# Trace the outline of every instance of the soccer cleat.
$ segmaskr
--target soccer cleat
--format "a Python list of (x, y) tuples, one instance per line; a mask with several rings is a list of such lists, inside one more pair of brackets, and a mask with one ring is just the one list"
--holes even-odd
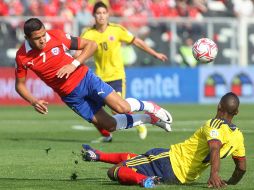
[(109, 135), (111, 136), (106, 136), (108, 137), (104, 136), (100, 137), (97, 139), (91, 141), (91, 143), (108, 143), (112, 142), (113, 138), (112, 140), (112, 134)]
[(154, 188), (155, 186), (156, 185), (160, 183), (161, 179), (160, 177), (154, 176), (153, 177), (149, 177), (143, 180), (140, 185), (142, 186), (140, 187), (149, 188)]
[(144, 140), (146, 138), (147, 134), (147, 127), (145, 125), (141, 124), (142, 125), (136, 126), (136, 130), (137, 129), (140, 139)]
[(171, 124), (173, 121), (173, 119), (170, 113), (166, 110), (162, 108), (153, 102), (150, 102), (152, 105), (153, 103), (154, 109), (151, 113), (152, 113), (161, 120), (167, 123)]
[(82, 159), (85, 161), (99, 161), (99, 154), (95, 152), (98, 152), (90, 146), (86, 144), (82, 144), (83, 151), (82, 149), (81, 153), (82, 151)]
[(163, 121), (154, 114), (153, 113), (145, 112), (145, 114), (149, 115), (151, 119), (151, 124), (155, 125), (163, 129), (168, 132), (172, 131), (171, 127), (169, 123)]

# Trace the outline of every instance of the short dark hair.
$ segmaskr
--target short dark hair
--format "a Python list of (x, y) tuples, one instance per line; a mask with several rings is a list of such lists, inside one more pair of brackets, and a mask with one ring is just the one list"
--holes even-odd
[(40, 30), (43, 26), (44, 28), (44, 24), (37, 18), (31, 18), (27, 20), (24, 24), (24, 33), (27, 37), (31, 37), (31, 33), (35, 31)]
[(95, 14), (98, 8), (102, 7), (106, 9), (107, 10), (108, 10), (107, 5), (101, 1), (100, 1), (96, 3), (95, 4), (93, 10), (93, 16)]
[(240, 101), (238, 97), (235, 93), (231, 92), (227, 93), (222, 97), (220, 101), (221, 107), (223, 110), (224, 111), (231, 115), (236, 115), (238, 113), (238, 109), (240, 102)]

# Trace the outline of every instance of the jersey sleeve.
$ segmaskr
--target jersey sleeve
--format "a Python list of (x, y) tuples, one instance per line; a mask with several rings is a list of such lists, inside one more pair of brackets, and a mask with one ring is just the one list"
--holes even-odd
[(120, 41), (122, 41), (126, 43), (132, 43), (132, 42), (134, 39), (134, 35), (125, 28), (123, 26), (119, 26), (119, 33)]
[(27, 70), (23, 65), (21, 61), (17, 55), (15, 60), (16, 62), (15, 68), (16, 66), (15, 70), (15, 74), (16, 78), (21, 78), (26, 77), (27, 73)]
[(245, 151), (244, 138), (242, 133), (240, 131), (239, 138), (237, 140), (238, 148), (232, 153), (232, 157), (245, 157)]
[(80, 45), (80, 38), (78, 37), (74, 37), (67, 33), (64, 33), (64, 32), (60, 30), (56, 30), (55, 32), (57, 36), (61, 39), (62, 43), (64, 44), (67, 49), (73, 49), (77, 50)]
[(212, 120), (207, 121), (207, 122), (204, 128), (203, 129), (203, 133), (207, 142), (213, 140), (217, 140), (221, 142), (222, 144), (224, 141), (223, 132), (221, 128), (216, 128), (211, 126), (210, 123), (211, 123), (210, 121)]

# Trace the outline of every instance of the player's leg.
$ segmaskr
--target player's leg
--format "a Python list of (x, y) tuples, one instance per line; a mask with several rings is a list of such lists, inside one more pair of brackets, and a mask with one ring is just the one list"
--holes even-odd
[(152, 123), (152, 117), (148, 114), (117, 114), (112, 116), (103, 109), (101, 108), (94, 114), (91, 120), (91, 122), (95, 125), (99, 127), (97, 128), (102, 128), (107, 130), (111, 132), (118, 130), (127, 129), (131, 128), (138, 125), (146, 123)]
[[(150, 162), (146, 157), (142, 155), (139, 155), (131, 159), (129, 159), (113, 167), (108, 170), (108, 176), (111, 180), (118, 181), (122, 184), (127, 185), (134, 185), (136, 184), (146, 188), (151, 188), (153, 187), (160, 182), (161, 177), (157, 176), (154, 175), (153, 169), (151, 164), (150, 163), (151, 159)], [(149, 177), (149, 176), (153, 176), (154, 177)]]
[(144, 180), (149, 177), (147, 176), (136, 172), (132, 169), (122, 165), (123, 164), (119, 164), (109, 169), (107, 173), (109, 178), (113, 181), (117, 181), (121, 184), (126, 185), (141, 185)]
[(101, 135), (102, 136), (91, 141), (91, 143), (108, 143), (112, 142), (113, 138), (113, 137), (112, 133), (111, 133), (105, 129), (97, 127), (98, 126), (95, 126), (97, 130), (98, 130)]
[(97, 150), (86, 144), (82, 144), (82, 148), (83, 148), (81, 152), (82, 152), (82, 156), (84, 161), (96, 161), (108, 163), (115, 164), (117, 164), (121, 162), (131, 158), (137, 156), (137, 154), (127, 152), (117, 153), (113, 153), (103, 152), (99, 150)]
[[(161, 122), (155, 115), (151, 114), (133, 114), (135, 115), (127, 114), (119, 114), (112, 116), (105, 112), (102, 108), (105, 102), (106, 102), (113, 106), (118, 113), (127, 113), (130, 111), (130, 107), (129, 103), (121, 98), (117, 93), (113, 91), (112, 87), (105, 83), (99, 78), (90, 71), (89, 70), (86, 76), (80, 83), (79, 86), (74, 89), (69, 95), (62, 98), (63, 101), (75, 112), (86, 120), (92, 123), (99, 128), (107, 130), (111, 132), (116, 130), (125, 129), (131, 128), (131, 127), (146, 123), (151, 123), (163, 128), (168, 131), (170, 125), (164, 122)], [(116, 103), (120, 100), (120, 104)], [(110, 101), (112, 100), (113, 104)]]
[[(118, 80), (106, 82), (108, 84), (113, 88), (118, 95), (124, 99), (125, 99), (126, 95), (126, 82), (125, 78), (123, 78)], [(147, 127), (143, 124), (136, 126), (136, 128), (140, 138), (143, 139), (145, 139), (147, 135)], [(115, 114), (116, 114), (116, 112), (112, 110), (112, 113)]]
[(85, 85), (85, 90), (88, 91), (88, 96), (92, 99), (97, 102), (101, 102), (102, 101), (107, 105), (113, 110), (118, 113), (128, 113), (136, 111), (148, 111), (148, 112), (153, 114), (157, 117), (163, 121), (168, 123), (172, 123), (172, 118), (170, 114), (165, 110), (154, 103), (145, 101), (141, 101), (134, 98), (122, 99), (115, 91), (114, 92), (112, 87), (104, 82), (98, 77), (89, 70), (86, 76), (87, 79)]
[(116, 92), (112, 92), (106, 97), (105, 98), (105, 104), (118, 113), (127, 113), (139, 111), (146, 111), (153, 114), (161, 120), (170, 124), (171, 124), (173, 120), (171, 114), (167, 111), (156, 104), (152, 102), (145, 101), (141, 101), (137, 99), (133, 98), (128, 98), (125, 100), (120, 97)]

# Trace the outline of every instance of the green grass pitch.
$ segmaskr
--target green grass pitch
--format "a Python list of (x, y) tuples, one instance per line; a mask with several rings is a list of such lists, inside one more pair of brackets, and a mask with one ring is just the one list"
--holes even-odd
[[(122, 186), (115, 182), (111, 182), (107, 177), (106, 173), (110, 165), (103, 163), (94, 163), (83, 162), (79, 156), (82, 143), (88, 143), (99, 136), (98, 132), (89, 123), (84, 121), (66, 107), (62, 106), (49, 106), (49, 111), (48, 115), (41, 115), (34, 111), (32, 107), (4, 107), (2, 106), (0, 110), (0, 189), (8, 190), (12, 189), (27, 190), (46, 190), (50, 189), (69, 190), (93, 190), (108, 189), (112, 190), (125, 189), (141, 189), (137, 186)], [(173, 114), (174, 122), (172, 126), (174, 131), (168, 134), (161, 129), (152, 126), (148, 126), (148, 137), (144, 140), (140, 140), (135, 129), (116, 132), (113, 134), (114, 138), (112, 143), (102, 144), (90, 144), (94, 147), (104, 151), (121, 152), (125, 151), (139, 153), (143, 153), (151, 148), (158, 147), (163, 147), (167, 148), (170, 144), (180, 142), (188, 137), (207, 119), (211, 118), (215, 115), (216, 105), (162, 105), (166, 108)], [(254, 105), (241, 105), (239, 114), (234, 121), (243, 132), (245, 136), (245, 140), (247, 156), (247, 173), (239, 184), (235, 186), (228, 186), (227, 189), (253, 189), (254, 181), (254, 173), (253, 169), (254, 163), (254, 154), (253, 150), (254, 144)], [(155, 189), (172, 189), (176, 190), (185, 189), (207, 189), (206, 182), (209, 175), (209, 168), (203, 174), (193, 185), (174, 185), (170, 186), (164, 185), (160, 185)], [(234, 169), (234, 165), (231, 158), (226, 158), (221, 161), (221, 175), (224, 179), (228, 179), (231, 175)], [(77, 180), (70, 180), (71, 173), (77, 173)]]

